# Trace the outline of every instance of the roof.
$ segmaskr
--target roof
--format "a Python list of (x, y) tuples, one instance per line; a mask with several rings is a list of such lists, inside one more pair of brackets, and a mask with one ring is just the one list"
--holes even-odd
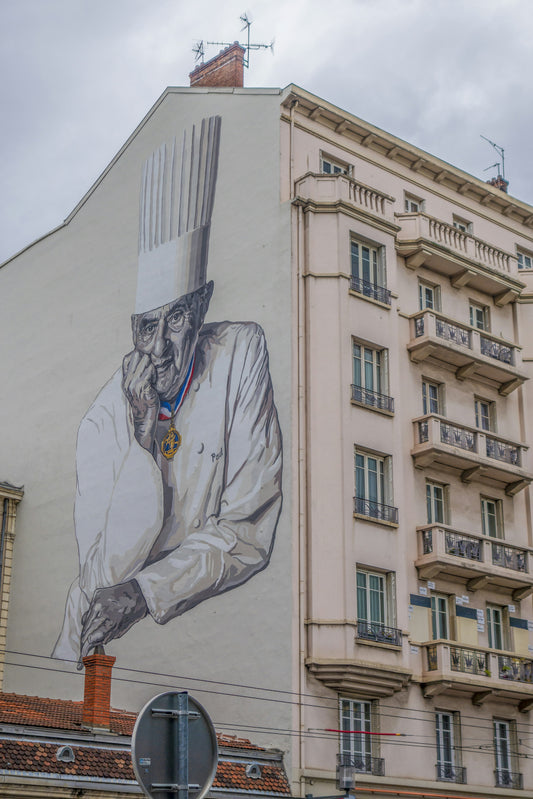
[[(104, 742), (96, 741), (93, 731), (84, 730), (81, 723), (83, 702), (78, 702), (0, 692), (0, 774), (78, 781), (86, 780), (110, 783), (127, 783), (136, 784), (131, 761), (130, 740), (137, 714), (121, 710), (111, 709), (111, 733), (118, 737), (114, 740), (108, 733)], [(249, 794), (290, 795), (290, 787), (283, 766), (281, 752), (268, 750), (238, 736), (218, 733), (217, 739), (221, 752), (214, 782), (211, 791), (235, 791)], [(62, 746), (70, 746), (75, 757), (71, 763), (58, 760), (57, 755)], [(49, 731), (55, 732), (54, 741), (50, 740)], [(79, 735), (84, 733), (88, 736), (86, 741)], [(257, 768), (248, 770), (253, 762)], [(21, 732), (20, 727), (31, 728)], [(46, 729), (49, 737), (44, 737)]]
[[(62, 730), (78, 731), (82, 730), (82, 714), (83, 702), (53, 699), (9, 693), (0, 693), (0, 724), (12, 724)], [(119, 735), (131, 736), (136, 718), (136, 714), (121, 710), (112, 709), (111, 713), (110, 732)]]

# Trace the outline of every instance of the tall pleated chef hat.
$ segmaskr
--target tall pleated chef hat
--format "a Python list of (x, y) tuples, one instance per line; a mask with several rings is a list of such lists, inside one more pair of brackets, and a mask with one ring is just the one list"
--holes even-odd
[(138, 273), (135, 314), (144, 313), (167, 304), (203, 286), (206, 280), (210, 226), (216, 186), (221, 120), (220, 116), (212, 116), (185, 130), (170, 143), (163, 143), (145, 162), (142, 175), (140, 203)]

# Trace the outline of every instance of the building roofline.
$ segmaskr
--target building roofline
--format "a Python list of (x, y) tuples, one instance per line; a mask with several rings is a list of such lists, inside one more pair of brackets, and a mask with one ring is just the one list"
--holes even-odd
[(509, 217), (514, 214), (515, 220), (529, 227), (533, 227), (533, 206), (510, 195), (494, 187), (480, 179), (352, 114), (300, 87), (295, 84), (290, 84), (282, 91), (281, 106), (289, 109), (296, 100), (302, 115), (315, 122), (319, 121), (331, 130), (349, 137), (354, 141), (405, 167), (455, 191), (462, 196), (466, 196)]

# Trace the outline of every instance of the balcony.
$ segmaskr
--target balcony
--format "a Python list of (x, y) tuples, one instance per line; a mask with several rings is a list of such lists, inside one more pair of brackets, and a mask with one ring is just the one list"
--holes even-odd
[(396, 237), (396, 249), (399, 255), (405, 258), (406, 266), (413, 269), (424, 267), (449, 278), (452, 285), (457, 288), (467, 286), (481, 291), (493, 297), (496, 304), (502, 306), (516, 299), (525, 286), (510, 273), (517, 268), (516, 256), (456, 228), (440, 220), (422, 213), (396, 214), (396, 219), (401, 228)]
[(356, 636), (359, 639), (392, 645), (398, 647), (402, 647), (402, 634), (401, 629), (389, 627), (380, 623), (363, 620), (358, 620)]
[(509, 788), (519, 790), (523, 790), (523, 776), (521, 773), (513, 772), (503, 769), (498, 769), (494, 771), (495, 783), (495, 787)]
[[(533, 662), (525, 658), (516, 657), (513, 653), (503, 654), (497, 651), (476, 647), (469, 647), (441, 640), (425, 643), (421, 646), (422, 654), (422, 675), (421, 680), (424, 697), (436, 696), (441, 694), (458, 695), (469, 695), (474, 705), (480, 705), (489, 698), (498, 698), (517, 704), (519, 712), (528, 712), (533, 706), (533, 696), (531, 688), (533, 676)], [(506, 670), (507, 661), (518, 662)]]
[(466, 768), (464, 767), (456, 766), (450, 763), (441, 763), (436, 765), (436, 777), (437, 781), (443, 781), (461, 784), (466, 784)]
[(394, 412), (394, 399), (386, 395), (352, 384), (351, 389), (351, 399), (354, 404), (360, 405), (384, 412), (392, 415)]
[(372, 521), (376, 521), (396, 526), (398, 526), (398, 508), (363, 498), (354, 497), (354, 517), (365, 518)]
[(482, 430), (453, 423), (437, 415), (427, 415), (413, 420), (415, 443), (411, 453), (416, 467), (438, 466), (447, 470), (459, 472), (462, 481), (466, 483), (474, 480), (492, 487), (503, 488), (509, 496), (513, 496), (532, 482), (533, 476), (528, 467), (527, 447)]
[(378, 222), (380, 227), (384, 227), (394, 233), (398, 232), (398, 226), (395, 221), (393, 211), (393, 198), (344, 174), (323, 174), (308, 172), (295, 182), (295, 203), (303, 207), (304, 211), (317, 213), (324, 212), (341, 211), (351, 216), (365, 221)]
[(352, 292), (372, 299), (389, 307), (391, 303), (391, 293), (387, 288), (352, 275), (350, 279), (350, 291)]
[(472, 533), (460, 532), (444, 525), (435, 524), (417, 528), (418, 557), (415, 563), (420, 578), (432, 580), (439, 575), (465, 580), (467, 590), (471, 592), (488, 585), (497, 590), (512, 593), (513, 600), (518, 601), (533, 593), (533, 550), (509, 544), (500, 540)]
[(365, 753), (350, 755), (341, 752), (337, 756), (337, 782), (341, 790), (353, 790), (355, 786), (355, 780), (353, 776), (353, 772), (371, 774), (375, 776), (385, 776), (384, 758), (377, 758)]
[(412, 361), (418, 363), (429, 359), (437, 365), (452, 368), (458, 380), (479, 378), (488, 382), (498, 389), (499, 393), (506, 396), (524, 382), (528, 378), (522, 370), (521, 349), (512, 343), (451, 319), (436, 311), (424, 310), (410, 316), (410, 340), (407, 347)]

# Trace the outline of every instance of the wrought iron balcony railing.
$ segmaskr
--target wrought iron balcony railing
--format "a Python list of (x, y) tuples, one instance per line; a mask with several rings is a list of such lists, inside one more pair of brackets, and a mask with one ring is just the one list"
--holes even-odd
[(510, 788), (519, 790), (523, 790), (523, 775), (520, 773), (514, 772), (504, 769), (497, 769), (494, 771), (495, 781), (495, 787)]
[(354, 497), (354, 513), (368, 518), (391, 523), (398, 524), (398, 508), (362, 498)]
[(527, 551), (523, 549), (501, 543), (492, 543), (492, 564), (524, 573), (528, 573)]
[(384, 776), (385, 772), (384, 763), (384, 759), (373, 757), (368, 753), (354, 754), (341, 753), (337, 755), (337, 763), (339, 768), (350, 769), (358, 773), (367, 773), (376, 776)]
[(466, 767), (458, 766), (448, 763), (439, 763), (436, 765), (437, 779), (439, 781), (444, 781), (462, 784), (466, 784)]
[(483, 335), (480, 335), (480, 344), (481, 354), (502, 362), (508, 365), (514, 365), (513, 349)]
[(533, 683), (533, 661), (527, 658), (507, 656), (498, 656), (498, 670), (500, 678), (516, 682)]
[(469, 560), (480, 562), (482, 561), (482, 548), (483, 542), (479, 539), (460, 533), (450, 531), (446, 531), (445, 538), (445, 553)]
[(456, 646), (450, 646), (450, 666), (452, 671), (460, 672), (469, 674), (484, 675), (489, 669), (489, 653), (483, 651)]
[(391, 293), (387, 288), (352, 275), (350, 282), (350, 289), (354, 292), (373, 299), (387, 305), (391, 305)]
[(519, 447), (497, 439), (486, 436), (486, 453), (487, 457), (494, 459), (516, 466), (521, 466), (521, 451)]
[(471, 348), (471, 333), (469, 329), (440, 318), (436, 318), (436, 333), (437, 337), (441, 338), (467, 348)]
[(455, 425), (441, 422), (440, 429), (440, 438), (441, 442), (449, 445), (458, 447), (467, 451), (476, 452), (477, 448), (476, 435), (474, 431)]
[(358, 619), (357, 624), (357, 638), (400, 646), (402, 645), (402, 634), (400, 629), (389, 627), (380, 623)]
[(352, 401), (360, 403), (367, 406), (392, 413), (394, 412), (394, 399), (388, 396), (357, 385), (352, 384), (351, 389), (351, 393)]

